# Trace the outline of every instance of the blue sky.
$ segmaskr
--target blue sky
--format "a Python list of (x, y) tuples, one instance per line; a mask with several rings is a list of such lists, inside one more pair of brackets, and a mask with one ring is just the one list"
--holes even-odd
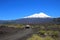
[(49, 15), (49, 16), (56, 17), (60, 17), (60, 0), (0, 0), (0, 20), (10, 20), (14, 19), (12, 20), (17, 19), (30, 15), (31, 15), (35, 13), (43, 12)]

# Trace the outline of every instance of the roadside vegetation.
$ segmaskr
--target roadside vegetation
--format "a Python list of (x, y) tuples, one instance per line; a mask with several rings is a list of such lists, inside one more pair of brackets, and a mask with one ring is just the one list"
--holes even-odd
[[(60, 25), (57, 25), (57, 24), (44, 24), (43, 26), (41, 23), (40, 25), (30, 25), (33, 30), (33, 33), (32, 36), (29, 37), (29, 38), (26, 39), (26, 40), (60, 40), (59, 38), (60, 38)], [(4, 31), (2, 33), (1, 28), (6, 28), (7, 29), (8, 28), (8, 30), (10, 29), (11, 30), (13, 29), (13, 30), (19, 29), (20, 30), (20, 29), (24, 29), (24, 27), (25, 25), (24, 24), (2, 24), (0, 25), (0, 34), (4, 33), (5, 34), (7, 31), (6, 32)], [(5, 29), (4, 29), (5, 30)]]
[[(51, 25), (36, 25), (36, 26), (34, 25), (33, 28), (35, 31), (34, 32), (36, 32), (31, 37), (27, 38), (27, 40), (60, 40), (60, 25), (57, 25), (57, 24), (51, 24)], [(34, 27), (35, 26), (35, 27)]]
[(34, 34), (29, 38), (26, 40), (55, 40), (53, 38), (48, 36), (44, 37), (42, 37), (36, 34)]

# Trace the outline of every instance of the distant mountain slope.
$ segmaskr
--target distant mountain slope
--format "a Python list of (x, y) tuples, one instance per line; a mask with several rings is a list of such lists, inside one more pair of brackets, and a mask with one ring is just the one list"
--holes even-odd
[(12, 21), (6, 20), (7, 21), (3, 20), (0, 20), (0, 24), (44, 24), (49, 23), (60, 24), (60, 18), (22, 18), (22, 19), (10, 20)]
[(2, 24), (8, 21), (3, 20), (0, 20), (0, 24)]
[(15, 20), (15, 23), (24, 24), (42, 24), (52, 22), (54, 20), (51, 18), (25, 18), (21, 19)]

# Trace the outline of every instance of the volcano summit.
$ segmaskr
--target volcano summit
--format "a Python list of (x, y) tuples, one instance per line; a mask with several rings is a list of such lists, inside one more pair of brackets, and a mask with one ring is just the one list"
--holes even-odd
[(37, 13), (29, 16), (23, 17), (26, 18), (48, 18), (52, 17), (45, 14), (46, 13), (40, 12), (42, 13)]

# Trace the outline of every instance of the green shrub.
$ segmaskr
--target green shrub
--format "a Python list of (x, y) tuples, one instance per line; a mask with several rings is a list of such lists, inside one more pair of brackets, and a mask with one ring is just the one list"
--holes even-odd
[(42, 40), (44, 39), (36, 34), (35, 33), (32, 37), (27, 39), (28, 40)]
[(47, 36), (43, 39), (46, 40), (55, 40), (51, 37)]
[(28, 40), (55, 40), (53, 38), (48, 36), (44, 37), (41, 37), (36, 34), (33, 35), (33, 36), (27, 39)]
[(53, 31), (52, 35), (54, 36), (52, 37), (58, 37), (59, 31)]
[(40, 35), (43, 35), (47, 32), (45, 30), (41, 30), (38, 32)]

